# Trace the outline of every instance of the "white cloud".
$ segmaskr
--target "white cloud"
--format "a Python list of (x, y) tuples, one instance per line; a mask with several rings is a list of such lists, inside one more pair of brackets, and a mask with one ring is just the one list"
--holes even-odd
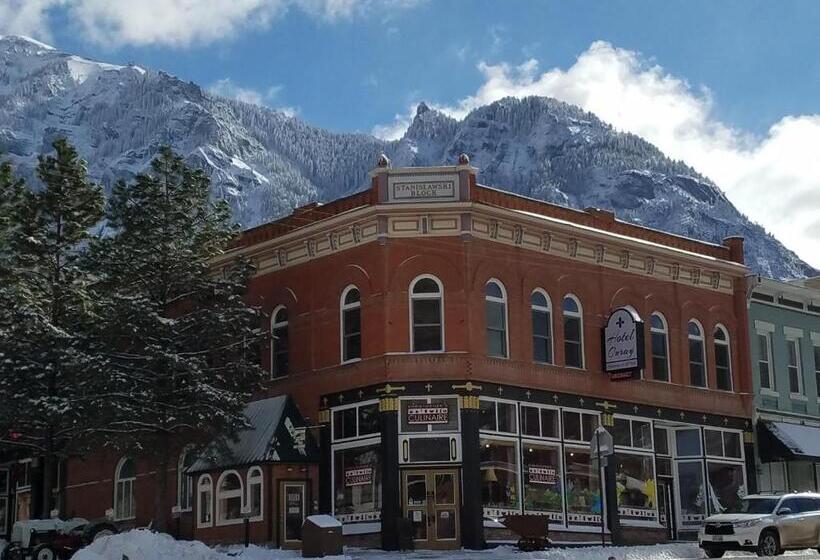
[(1, 0), (0, 5), (0, 34), (10, 34), (37, 37), (44, 40), (50, 40), (50, 35), (47, 18), (48, 10), (58, 3), (56, 0)]
[(295, 116), (299, 111), (298, 107), (286, 106), (277, 106), (276, 102), (283, 88), (281, 85), (277, 85), (271, 86), (264, 91), (240, 86), (234, 82), (229, 78), (225, 78), (217, 81), (208, 87), (208, 91), (218, 96), (230, 98), (247, 103), (272, 108), (281, 112), (290, 117)]
[(0, 33), (25, 34), (44, 39), (50, 39), (49, 17), (58, 10), (85, 38), (96, 43), (109, 46), (133, 45), (137, 46), (158, 45), (181, 47), (208, 43), (236, 36), (241, 31), (268, 27), (274, 19), (294, 6), (312, 16), (329, 22), (384, 10), (399, 10), (415, 6), (421, 0), (136, 0), (0, 0)]
[[(476, 92), (452, 106), (439, 108), (459, 119), (475, 108), (508, 96), (549, 96), (580, 106), (621, 130), (632, 132), (652, 142), (670, 157), (684, 161), (715, 181), (739, 209), (768, 230), (810, 264), (820, 269), (820, 158), (816, 149), (820, 144), (820, 115), (786, 116), (772, 126), (762, 138), (756, 138), (717, 119), (714, 114), (714, 100), (707, 88), (694, 88), (684, 80), (670, 74), (661, 67), (647, 62), (638, 53), (617, 48), (605, 42), (595, 42), (566, 70), (556, 68), (545, 72), (539, 71), (537, 60), (531, 59), (518, 66), (478, 64), (485, 80)], [(393, 136), (405, 117), (398, 117), (391, 130)]]

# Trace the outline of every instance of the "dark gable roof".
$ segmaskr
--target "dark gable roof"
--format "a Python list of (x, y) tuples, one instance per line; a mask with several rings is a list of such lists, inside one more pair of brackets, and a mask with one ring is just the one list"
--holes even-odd
[(244, 413), (251, 427), (239, 433), (235, 440), (211, 442), (188, 471), (189, 474), (219, 469), (265, 463), (311, 463), (318, 462), (318, 449), (303, 417), (288, 394), (250, 402), (246, 407)]

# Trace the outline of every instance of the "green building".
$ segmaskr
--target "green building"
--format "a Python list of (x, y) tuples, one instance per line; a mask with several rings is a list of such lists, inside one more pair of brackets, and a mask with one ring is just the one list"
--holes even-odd
[(750, 356), (755, 388), (756, 461), (758, 492), (782, 492), (820, 489), (820, 277), (784, 282), (754, 276), (748, 278), (748, 298), (751, 345)]

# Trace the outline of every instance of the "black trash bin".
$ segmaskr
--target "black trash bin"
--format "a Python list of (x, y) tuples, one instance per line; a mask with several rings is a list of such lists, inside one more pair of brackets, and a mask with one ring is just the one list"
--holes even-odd
[(339, 555), (343, 554), (342, 533), (342, 524), (335, 518), (329, 515), (312, 515), (305, 519), (302, 529), (302, 557), (311, 558)]

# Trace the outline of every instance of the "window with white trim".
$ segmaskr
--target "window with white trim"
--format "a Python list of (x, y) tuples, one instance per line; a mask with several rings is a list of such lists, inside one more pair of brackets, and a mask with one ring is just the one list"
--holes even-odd
[(789, 389), (792, 396), (804, 396), (803, 376), (800, 351), (800, 341), (799, 337), (786, 333), (787, 367), (789, 383)]
[(560, 428), (559, 424), (560, 414), (560, 410), (557, 408), (521, 404), (521, 432), (525, 437), (542, 438), (560, 439)]
[(714, 347), (714, 353), (716, 376), (716, 386), (718, 390), (732, 391), (732, 373), (731, 362), (730, 341), (728, 332), (723, 325), (717, 324), (713, 333)]
[(614, 445), (621, 447), (649, 450), (653, 450), (652, 435), (652, 424), (648, 421), (619, 417), (615, 417), (613, 426), (611, 430), (613, 438)]
[(416, 279), (411, 283), (410, 292), (411, 334), (411, 352), (432, 352), (444, 350), (443, 309), (443, 286), (436, 277), (425, 275)]
[(360, 293), (357, 287), (352, 285), (347, 287), (342, 293), (341, 300), (341, 331), (342, 362), (346, 362), (356, 360), (361, 358), (361, 345), (362, 341), (361, 332), (361, 308)]
[(374, 435), (380, 432), (378, 401), (372, 401), (344, 407), (334, 408), (332, 415), (332, 432), (334, 441), (339, 441)]
[(134, 519), (136, 512), (136, 506), (134, 492), (134, 485), (136, 478), (135, 465), (133, 459), (129, 457), (122, 457), (116, 467), (115, 474), (114, 485), (115, 489), (114, 500), (114, 519), (118, 521), (123, 520)]
[(653, 378), (658, 381), (670, 381), (668, 330), (667, 323), (664, 316), (658, 312), (653, 312), (650, 319), (651, 327), (651, 342)]
[(247, 501), (251, 520), (258, 521), (263, 519), (263, 474), (260, 467), (256, 466), (250, 468), (247, 474), (247, 482), (248, 494)]
[(571, 294), (564, 296), (563, 303), (564, 343), (564, 348), (565, 366), (584, 369), (583, 321), (583, 313), (581, 304), (577, 297)]
[(592, 435), (599, 424), (599, 419), (598, 415), (568, 410), (562, 410), (562, 424), (564, 440), (573, 441), (587, 442), (591, 441)]
[(518, 434), (517, 419), (517, 411), (516, 404), (512, 402), (499, 401), (481, 398), (479, 404), (479, 430), (499, 433)]
[(199, 527), (208, 527), (212, 525), (213, 521), (213, 485), (211, 475), (204, 474), (199, 477), (197, 488), (198, 504), (197, 503), (198, 515), (197, 522)]
[(193, 478), (187, 474), (187, 470), (192, 466), (196, 459), (196, 455), (192, 447), (188, 446), (181, 452), (178, 460), (177, 475), (177, 506), (183, 511), (190, 511), (192, 507), (193, 497)]
[(279, 306), (274, 311), (272, 315), (271, 326), (271, 377), (276, 378), (288, 375), (289, 369), (289, 358), (288, 313), (287, 308), (283, 306)]
[(225, 471), (220, 477), (217, 484), (216, 496), (217, 518), (217, 524), (226, 524), (242, 520), (243, 496), (243, 483), (241, 478), (236, 471)]
[(820, 339), (814, 343), (813, 348), (813, 352), (815, 375), (817, 394), (818, 398), (820, 398)]
[(553, 363), (552, 333), (551, 314), (551, 306), (549, 297), (542, 289), (537, 289), (531, 293), (531, 312), (532, 328), (533, 350), (533, 361), (541, 363)]
[(742, 459), (742, 442), (740, 432), (710, 429), (706, 428), (704, 432), (706, 455), (710, 457), (720, 457), (734, 459)]
[(690, 377), (690, 385), (697, 387), (707, 388), (706, 364), (704, 338), (704, 332), (699, 322), (693, 319), (689, 321), (688, 326), (689, 361)]
[(771, 332), (756, 332), (756, 339), (758, 354), (758, 370), (759, 380), (761, 388), (771, 391), (776, 391), (775, 379), (771, 365), (772, 361), (772, 349)]
[(506, 292), (502, 284), (496, 280), (489, 280), (485, 286), (485, 317), (488, 356), (503, 358), (508, 358), (507, 325), (507, 303)]

